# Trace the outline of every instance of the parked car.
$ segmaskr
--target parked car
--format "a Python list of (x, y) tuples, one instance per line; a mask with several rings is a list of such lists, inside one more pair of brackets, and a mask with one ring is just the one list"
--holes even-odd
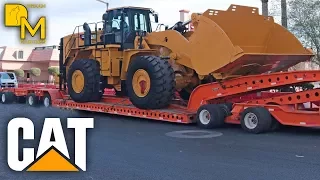
[(0, 72), (0, 82), (1, 88), (8, 87), (18, 87), (18, 83), (15, 73), (11, 72)]

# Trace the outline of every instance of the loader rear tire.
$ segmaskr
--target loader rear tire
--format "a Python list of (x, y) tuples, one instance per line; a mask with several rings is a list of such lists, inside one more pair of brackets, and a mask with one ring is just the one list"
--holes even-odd
[[(100, 101), (103, 95), (102, 85), (100, 84), (101, 80), (100, 71), (100, 64), (98, 61), (91, 59), (78, 59), (80, 60), (75, 60), (71, 65), (68, 71), (68, 82), (67, 84), (70, 97), (76, 102), (93, 102)], [(76, 80), (78, 78), (81, 80)], [(76, 83), (79, 82), (78, 84)]]
[[(131, 60), (128, 68), (126, 82), (126, 86), (127, 94), (132, 104), (138, 108), (143, 109), (159, 109), (167, 107), (171, 102), (174, 96), (175, 86), (175, 79), (174, 72), (171, 66), (168, 61), (159, 57), (155, 56), (140, 56), (135, 59)], [(137, 91), (140, 87), (141, 92)]]

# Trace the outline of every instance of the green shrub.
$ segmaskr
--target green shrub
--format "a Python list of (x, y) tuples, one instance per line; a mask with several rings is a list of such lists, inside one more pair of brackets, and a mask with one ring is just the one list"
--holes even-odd
[(59, 73), (59, 68), (57, 67), (52, 67), (54, 66), (48, 68), (48, 73), (51, 75), (58, 75)]
[(18, 77), (24, 77), (25, 76), (24, 71), (20, 69), (15, 69), (17, 70), (14, 70), (15, 75)]
[(30, 71), (31, 75), (32, 75), (37, 77), (41, 75), (41, 70), (38, 68), (31, 68)]

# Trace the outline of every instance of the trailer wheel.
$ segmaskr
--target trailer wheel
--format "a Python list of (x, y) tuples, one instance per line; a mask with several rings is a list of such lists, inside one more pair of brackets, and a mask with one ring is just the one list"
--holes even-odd
[(200, 127), (208, 129), (216, 128), (220, 127), (224, 124), (225, 116), (226, 118), (225, 113), (221, 107), (221, 106), (213, 104), (208, 104), (200, 107), (197, 112), (197, 123)]
[(1, 102), (4, 104), (8, 104), (13, 102), (14, 100), (15, 95), (11, 92), (5, 92), (1, 94)]
[(43, 105), (46, 107), (50, 107), (52, 103), (50, 94), (49, 93), (45, 93), (44, 97), (43, 98)]
[(269, 131), (271, 129), (272, 121), (272, 117), (270, 113), (266, 108), (262, 107), (250, 107), (246, 109), (241, 113), (241, 125), (244, 130), (250, 133), (254, 133), (257, 134)]
[(78, 59), (80, 60), (75, 60), (71, 65), (68, 71), (68, 82), (67, 84), (70, 97), (76, 102), (88, 102), (92, 101), (95, 102), (100, 101), (103, 95), (103, 87), (102, 83), (100, 84), (101, 80), (100, 69), (100, 64), (98, 61), (91, 59)]
[(174, 72), (171, 66), (168, 61), (156, 56), (140, 56), (135, 59), (131, 60), (128, 68), (126, 82), (126, 88), (128, 96), (133, 105), (141, 109), (158, 109), (167, 107), (171, 102), (174, 96), (175, 86), (175, 81)]
[(39, 101), (37, 97), (34, 93), (30, 93), (27, 95), (26, 102), (29, 106), (33, 106), (34, 107), (38, 105)]

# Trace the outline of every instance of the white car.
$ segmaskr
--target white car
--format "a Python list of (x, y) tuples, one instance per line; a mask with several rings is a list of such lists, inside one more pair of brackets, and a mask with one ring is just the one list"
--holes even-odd
[(17, 79), (15, 73), (11, 72), (0, 72), (0, 82), (1, 88), (10, 87), (18, 87), (18, 84)]

